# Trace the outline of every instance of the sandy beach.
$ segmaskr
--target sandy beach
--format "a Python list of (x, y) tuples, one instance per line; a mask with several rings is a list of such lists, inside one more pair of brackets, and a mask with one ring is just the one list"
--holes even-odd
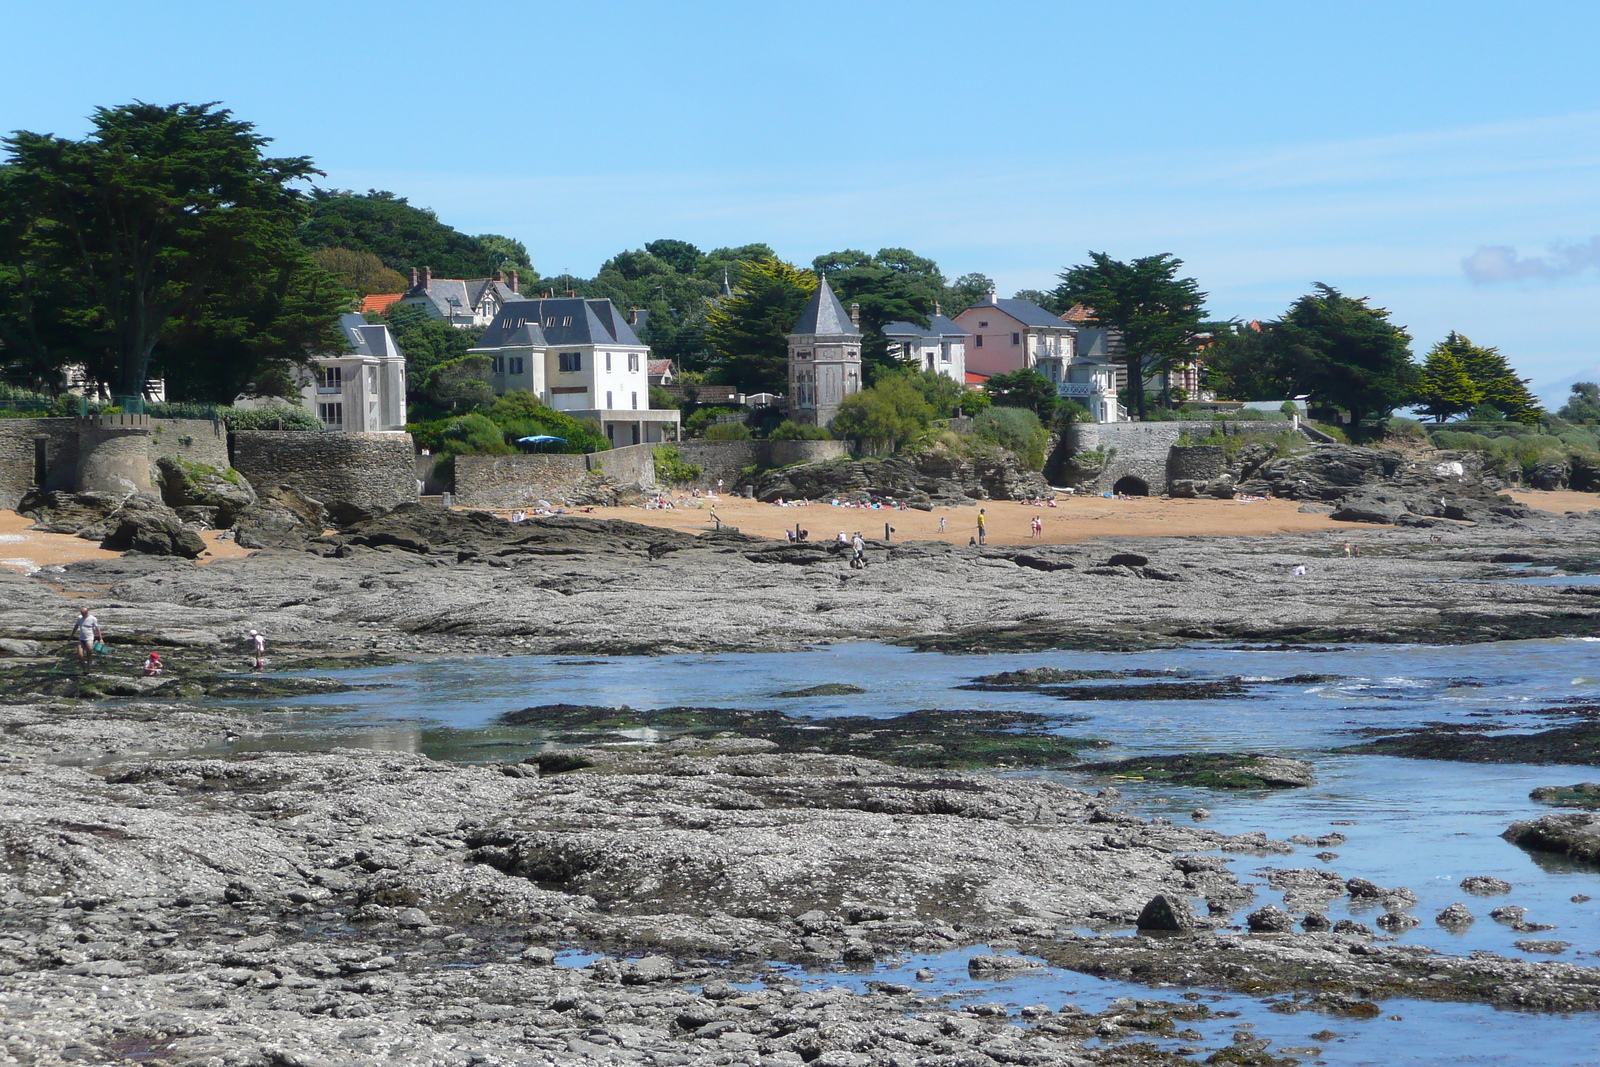
[[(0, 511), (0, 568), (28, 575), (45, 566), (68, 564), (88, 560), (120, 557), (122, 553), (100, 548), (96, 542), (68, 534), (50, 533), (31, 529), (35, 520), (12, 511)], [(233, 540), (220, 538), (223, 531), (209, 530), (200, 533), (208, 548), (197, 562), (203, 565), (221, 559), (239, 558), (250, 554), (250, 550), (241, 548)]]

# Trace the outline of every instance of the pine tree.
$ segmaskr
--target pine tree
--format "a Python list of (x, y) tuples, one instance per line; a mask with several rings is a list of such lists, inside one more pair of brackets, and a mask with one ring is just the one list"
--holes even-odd
[(1528, 388), (1528, 380), (1518, 377), (1498, 348), (1474, 345), (1468, 338), (1453, 331), (1433, 351), (1447, 350), (1458, 360), (1480, 395), (1480, 403), (1491, 406), (1503, 413), (1508, 420), (1529, 424), (1536, 423), (1544, 414), (1542, 407)]
[(1446, 342), (1440, 342), (1430, 351), (1423, 366), (1416, 401), (1426, 414), (1441, 423), (1452, 417), (1469, 412), (1483, 400), (1482, 392), (1473, 380), (1453, 348)]
[(744, 264), (735, 283), (733, 295), (718, 302), (707, 314), (707, 339), (713, 351), (720, 355), (724, 379), (746, 392), (784, 392), (787, 386), (787, 335), (793, 328), (817, 284), (816, 276), (773, 257)]

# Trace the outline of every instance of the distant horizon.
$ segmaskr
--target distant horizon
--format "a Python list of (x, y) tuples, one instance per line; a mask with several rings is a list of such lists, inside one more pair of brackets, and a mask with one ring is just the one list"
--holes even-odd
[[(949, 277), (981, 271), (1004, 293), (1054, 287), (1057, 273), (1097, 250), (1123, 259), (1166, 252), (1183, 260), (1217, 319), (1272, 319), (1320, 281), (1389, 309), (1422, 354), (1452, 329), (1500, 350), (1537, 388), (1600, 374), (1600, 215), (1593, 193), (1600, 168), (1600, 86), (1589, 72), (1600, 7), (1560, 1), (1516, 12), (1490, 3), (1385, 5), (1358, 1), (1332, 14), (1247, 0), (1218, 9), (1163, 1), (1128, 10), (1025, 0), (978, 14), (948, 0), (909, 5), (821, 0), (803, 10), (708, 1), (669, 11), (628, 0), (596, 0), (579, 15), (548, 5), (452, 20), (413, 0), (328, 7), (299, 0), (233, 6), (223, 19), (193, 0), (144, 11), (64, 0), (35, 44), (12, 55), (0, 127), (81, 136), (96, 105), (219, 101), (258, 128), (276, 154), (310, 156), (325, 173), (323, 188), (390, 190), (467, 234), (494, 232), (523, 241), (542, 276), (592, 276), (606, 258), (664, 236), (709, 248), (761, 241), (797, 265), (834, 250), (905, 247), (935, 260)], [(32, 10), (0, 0), (20, 25)]]

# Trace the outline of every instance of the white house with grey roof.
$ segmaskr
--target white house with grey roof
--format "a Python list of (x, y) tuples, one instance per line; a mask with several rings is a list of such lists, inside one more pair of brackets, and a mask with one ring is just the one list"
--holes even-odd
[(935, 312), (926, 328), (903, 320), (884, 325), (882, 331), (888, 341), (890, 354), (912, 368), (941, 374), (965, 386), (966, 376), (966, 347), (970, 334), (952, 320), (942, 314), (936, 303)]
[(548, 406), (578, 418), (594, 419), (615, 446), (677, 439), (680, 414), (676, 409), (652, 409), (649, 405), (649, 348), (634, 334), (634, 324), (608, 299), (567, 298), (519, 299), (504, 305), (471, 353), (491, 359), (490, 384), (497, 395), (527, 389)]
[[(316, 415), (328, 429), (350, 432), (403, 432), (407, 421), (405, 359), (386, 324), (369, 324), (360, 313), (340, 315), (339, 329), (345, 340), (344, 351), (316, 355), (309, 366), (297, 367), (291, 372), (299, 389), (298, 406)], [(295, 404), (289, 399), (240, 397), (235, 400), (236, 407), (257, 408)]]
[(827, 426), (837, 414), (842, 400), (862, 389), (861, 335), (858, 309), (848, 315), (824, 276), (802, 313), (792, 333), (788, 335), (789, 413), (791, 420), (802, 425)]
[(964, 310), (955, 317), (954, 322), (970, 334), (966, 355), (968, 370), (987, 376), (1037, 368), (1041, 360), (1071, 361), (1075, 354), (1076, 327), (1035, 304), (1020, 299), (1000, 299), (991, 291), (987, 300)]
[(520, 294), (518, 272), (496, 272), (492, 278), (464, 279), (433, 278), (430, 267), (411, 268), (409, 286), (398, 302), (422, 308), (431, 318), (440, 319), (459, 329), (488, 327), (506, 304), (526, 299)]

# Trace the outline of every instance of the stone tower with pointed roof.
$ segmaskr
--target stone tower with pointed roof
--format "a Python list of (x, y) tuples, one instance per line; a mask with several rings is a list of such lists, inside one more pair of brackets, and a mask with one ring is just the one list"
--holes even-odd
[(827, 427), (837, 413), (844, 398), (859, 392), (862, 386), (861, 333), (854, 316), (846, 313), (824, 276), (792, 332), (788, 336), (789, 416), (797, 424)]

